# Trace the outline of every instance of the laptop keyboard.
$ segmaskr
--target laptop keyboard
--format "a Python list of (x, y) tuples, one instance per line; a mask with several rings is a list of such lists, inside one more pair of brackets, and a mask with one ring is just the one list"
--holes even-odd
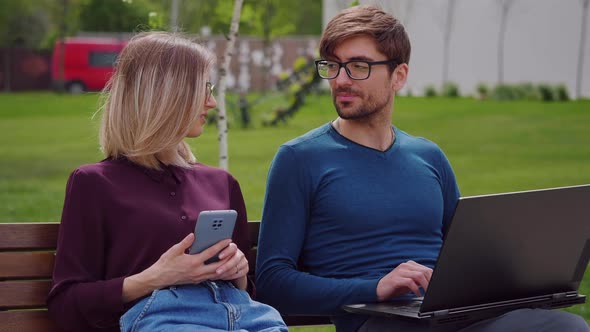
[(414, 312), (419, 312), (420, 306), (421, 306), (421, 302), (412, 302), (410, 303), (398, 306), (395, 307), (395, 310), (406, 312), (411, 312), (416, 313)]

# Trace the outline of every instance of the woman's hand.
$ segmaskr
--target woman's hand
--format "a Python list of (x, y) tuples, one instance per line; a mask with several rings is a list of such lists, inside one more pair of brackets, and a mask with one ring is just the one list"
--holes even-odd
[[(150, 293), (154, 290), (177, 284), (196, 284), (206, 280), (232, 280), (227, 278), (232, 272), (229, 266), (234, 266), (233, 274), (235, 271), (235, 266), (239, 264), (236, 254), (238, 250), (236, 245), (231, 243), (230, 239), (220, 241), (202, 252), (194, 255), (186, 254), (186, 250), (191, 246), (194, 240), (194, 234), (192, 233), (185, 237), (182, 241), (174, 245), (161, 256), (156, 263), (145, 270), (135, 275), (125, 278), (123, 285), (123, 299), (124, 303), (128, 302)], [(209, 264), (203, 264), (206, 260), (214, 256), (220, 251), (220, 261)], [(236, 275), (231, 279), (236, 279)], [(231, 261), (230, 265), (226, 264)], [(240, 252), (243, 258), (243, 253)]]
[(247, 285), (247, 275), (249, 271), (249, 266), (248, 261), (242, 251), (241, 252), (233, 242), (227, 248), (220, 253), (219, 257), (224, 263), (216, 270), (217, 276), (211, 280), (225, 280), (232, 281), (237, 288), (245, 290)]

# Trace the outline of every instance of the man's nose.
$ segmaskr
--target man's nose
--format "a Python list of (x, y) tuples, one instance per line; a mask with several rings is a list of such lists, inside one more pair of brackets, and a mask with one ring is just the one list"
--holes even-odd
[(343, 66), (339, 69), (339, 73), (338, 76), (333, 80), (339, 85), (348, 85), (352, 83), (352, 79), (349, 77), (345, 67)]

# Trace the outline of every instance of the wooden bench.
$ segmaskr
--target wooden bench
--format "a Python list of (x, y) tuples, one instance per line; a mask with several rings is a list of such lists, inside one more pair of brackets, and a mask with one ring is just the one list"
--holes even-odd
[[(0, 223), (0, 332), (63, 332), (48, 316), (46, 304), (46, 298), (51, 286), (51, 279), (54, 262), (54, 254), (56, 247), (59, 228), (59, 223), (50, 222), (46, 223)], [(322, 325), (331, 323), (327, 317), (315, 316), (284, 316), (285, 322), (290, 326)], [(249, 222), (250, 237), (255, 244), (248, 254), (250, 265), (250, 272), (253, 276), (255, 270), (256, 248), (260, 222)]]

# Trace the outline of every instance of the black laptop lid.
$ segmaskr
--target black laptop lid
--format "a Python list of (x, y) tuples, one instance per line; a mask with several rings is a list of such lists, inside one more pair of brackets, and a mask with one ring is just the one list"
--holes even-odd
[(590, 185), (460, 198), (452, 222), (439, 256), (430, 285), (421, 308), (422, 312), (450, 309), (447, 304), (452, 303), (454, 308), (515, 299), (573, 291), (577, 291), (590, 257)]

